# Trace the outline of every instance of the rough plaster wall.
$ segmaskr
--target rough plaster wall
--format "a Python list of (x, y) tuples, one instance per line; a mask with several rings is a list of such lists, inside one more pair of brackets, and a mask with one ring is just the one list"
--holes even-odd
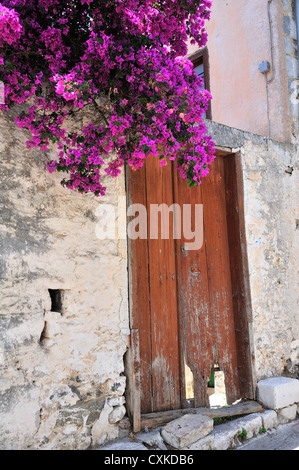
[(249, 274), (252, 308), (252, 345), (255, 355), (255, 364), (256, 379), (286, 374), (298, 377), (299, 373), (299, 249), (299, 169), (298, 146), (271, 140), (212, 122), (206, 122), (208, 130), (218, 145), (241, 153), (244, 190), (244, 203)]
[(298, 282), (299, 250), (298, 204), (299, 196), (299, 162), (294, 160), (295, 154), (291, 149), (271, 141), (258, 146), (246, 141), (242, 150), (242, 156), (244, 177), (246, 226), (253, 316), (253, 324), (257, 379), (289, 373), (299, 374), (299, 319), (298, 300), (299, 286)]
[[(99, 240), (95, 234), (98, 222), (97, 211), (99, 204), (107, 202), (115, 206), (118, 194), (124, 194), (124, 181), (120, 178), (110, 183), (106, 197), (100, 200), (91, 195), (80, 195), (61, 188), (58, 175), (46, 173), (44, 166), (50, 156), (36, 150), (27, 150), (25, 142), (27, 137), (24, 131), (18, 129), (12, 120), (2, 116), (0, 122), (1, 207), (0, 236), (1, 249), (0, 278), (1, 291), (0, 308), (0, 449), (52, 448), (73, 449), (87, 448), (91, 443), (99, 443), (118, 436), (117, 422), (124, 415), (123, 397), (125, 382), (123, 359), (126, 348), (128, 329), (127, 294), (127, 249), (125, 240)], [(63, 313), (52, 313), (49, 289), (61, 289), (63, 293)]]

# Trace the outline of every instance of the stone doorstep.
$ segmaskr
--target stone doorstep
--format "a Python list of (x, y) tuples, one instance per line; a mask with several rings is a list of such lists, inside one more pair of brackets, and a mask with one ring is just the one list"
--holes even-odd
[(262, 417), (260, 413), (253, 413), (253, 414), (239, 418), (221, 425), (217, 425), (214, 429), (212, 434), (213, 440), (211, 448), (214, 450), (227, 450), (235, 447), (241, 444), (243, 439), (250, 439), (258, 435), (260, 430), (263, 426), (263, 422)]
[[(189, 414), (175, 420), (162, 427), (146, 432), (143, 431), (136, 434), (134, 438), (126, 437), (96, 448), (95, 450), (148, 450), (152, 449), (167, 450), (165, 443), (178, 450), (228, 450), (238, 447), (248, 441), (252, 438), (258, 436), (263, 428), (267, 431), (273, 430), (282, 423), (279, 417), (282, 411), (285, 417), (284, 423), (296, 419), (296, 416), (286, 413), (290, 410), (298, 407), (298, 415), (299, 413), (299, 402), (281, 410), (266, 410), (260, 413), (253, 413), (213, 427), (213, 423), (209, 423), (212, 419), (202, 415), (197, 415)], [(178, 424), (183, 424), (186, 429), (186, 432), (182, 427), (178, 428)], [(195, 424), (196, 430), (190, 430)], [(192, 418), (196, 418), (195, 423)], [(203, 418), (202, 422), (199, 418)]]
[(215, 426), (210, 434), (194, 443), (182, 449), (183, 450), (228, 450), (239, 446), (254, 437), (260, 435), (261, 430), (271, 431), (273, 429), (277, 428), (278, 425), (287, 423), (296, 419), (296, 411), (298, 404), (294, 404), (280, 410), (266, 410), (261, 413), (254, 413), (238, 418), (226, 423)]
[(259, 402), (266, 408), (263, 412), (246, 415), (223, 424), (218, 425), (214, 427), (214, 423), (213, 419), (207, 416), (198, 414), (187, 414), (170, 422), (158, 430), (155, 430), (149, 433), (139, 433), (135, 436), (136, 440), (149, 446), (164, 449), (164, 445), (163, 441), (175, 449), (182, 450), (227, 450), (238, 446), (244, 443), (244, 441), (256, 436), (263, 430), (267, 431), (277, 427), (277, 426), (294, 420), (299, 412), (299, 380), (283, 377), (274, 377), (269, 379), (261, 380), (257, 385)]
[[(262, 413), (253, 413), (251, 414), (217, 426), (213, 427), (213, 420), (206, 416), (189, 414), (169, 423), (161, 430), (161, 434), (165, 442), (175, 448), (181, 450), (226, 450), (242, 443), (242, 431), (245, 435), (244, 438), (249, 439), (258, 435), (260, 430), (263, 426), (263, 422)], [(266, 411), (266, 416), (269, 414)]]
[(212, 432), (214, 423), (212, 418), (198, 414), (186, 414), (164, 426), (161, 432), (164, 441), (173, 447), (180, 449), (186, 448)]
[[(155, 446), (163, 450), (158, 434), (161, 435), (165, 442), (175, 449), (184, 450), (228, 450), (239, 446), (250, 439), (259, 435), (262, 429), (269, 431), (276, 428), (281, 423), (279, 416), (282, 410), (266, 410), (261, 413), (253, 413), (216, 426), (204, 436), (194, 441), (196, 433), (183, 432), (182, 428), (178, 428), (177, 424), (190, 425), (186, 428), (192, 427), (194, 423), (190, 418), (198, 417), (201, 415), (185, 415), (181, 418), (175, 420), (175, 426), (173, 421), (164, 427), (155, 431)], [(138, 441), (152, 445), (154, 444), (154, 439), (146, 439), (147, 435), (151, 436), (154, 431), (147, 433), (138, 433), (136, 437)], [(207, 432), (209, 426), (201, 428), (200, 421), (197, 421), (198, 431), (203, 434)], [(296, 419), (296, 414), (286, 419), (283, 423)], [(298, 405), (292, 405), (288, 407), (293, 409)], [(168, 433), (164, 432), (167, 427)], [(207, 418), (205, 415), (200, 417)]]

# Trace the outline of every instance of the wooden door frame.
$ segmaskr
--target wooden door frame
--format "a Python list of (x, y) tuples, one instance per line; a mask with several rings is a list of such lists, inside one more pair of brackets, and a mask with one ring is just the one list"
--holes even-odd
[[(194, 68), (195, 67), (200, 64), (203, 64), (204, 70), (205, 84), (204, 86), (206, 90), (211, 91), (210, 86), (210, 76), (209, 53), (208, 48), (206, 45), (205, 47), (189, 55), (188, 58), (193, 64)], [(206, 119), (212, 120), (212, 103), (213, 102), (209, 101), (208, 110), (207, 108), (206, 115)]]
[[(242, 331), (242, 335), (237, 335), (240, 345), (239, 349), (242, 353), (241, 364), (243, 380), (240, 384), (240, 390), (243, 395), (242, 398), (255, 399), (256, 381), (254, 370), (254, 357), (252, 337), (252, 313), (250, 287), (246, 239), (245, 215), (244, 210), (244, 195), (241, 157), (239, 152), (233, 154), (231, 150), (216, 147), (215, 155), (230, 158), (229, 167), (233, 172), (227, 171), (226, 178), (230, 178), (230, 174), (234, 174), (228, 197), (234, 197), (238, 207), (227, 215), (233, 229), (230, 233), (229, 242), (230, 246), (238, 245), (238, 250), (229, 250), (239, 254), (230, 259), (231, 266), (238, 266), (238, 270), (232, 270), (233, 274), (237, 271), (237, 278), (231, 280), (236, 287), (233, 293), (235, 318), (237, 331)], [(125, 368), (127, 380), (126, 391), (126, 400), (127, 410), (134, 432), (140, 432), (142, 423), (141, 408), (141, 386), (139, 332), (138, 327), (138, 319), (132, 310), (132, 304), (134, 292), (132, 286), (132, 272), (134, 268), (131, 251), (131, 244), (128, 238), (128, 274), (130, 334), (128, 344), (128, 349), (125, 355)], [(126, 172), (126, 190), (128, 187), (128, 176)], [(127, 197), (127, 205), (132, 203)]]

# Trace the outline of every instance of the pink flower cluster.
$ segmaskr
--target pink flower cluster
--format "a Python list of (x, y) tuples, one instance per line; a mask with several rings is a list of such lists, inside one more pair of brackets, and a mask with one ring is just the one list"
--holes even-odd
[[(203, 25), (210, 15), (211, 0), (107, 0), (65, 0), (2, 0), (0, 7), (0, 24), (6, 24), (5, 44), (0, 33), (0, 69), (0, 78), (5, 84), (5, 104), (0, 106), (5, 111), (16, 103), (22, 103), (31, 98), (35, 103), (17, 117), (17, 124), (31, 131), (32, 137), (27, 143), (28, 147), (37, 147), (46, 151), (51, 143), (57, 144), (59, 152), (58, 160), (49, 163), (48, 170), (66, 173), (61, 183), (68, 188), (84, 193), (89, 191), (98, 196), (106, 194), (101, 178), (104, 174), (116, 177), (126, 163), (136, 169), (142, 167), (146, 158), (157, 157), (162, 165), (173, 159), (182, 177), (187, 179), (190, 186), (200, 184), (201, 178), (207, 175), (214, 156), (214, 145), (203, 122), (203, 115), (207, 109), (211, 96), (207, 90), (201, 90), (202, 81), (194, 72), (192, 63), (185, 58), (188, 40), (202, 47), (206, 44), (207, 36)], [(93, 110), (94, 119), (78, 131), (66, 131), (65, 122), (77, 114), (78, 110), (85, 107)]]
[(6, 8), (5, 6), (0, 4), (0, 48), (6, 43), (10, 45), (14, 43), (20, 39), (21, 30), (21, 26), (19, 17), (17, 13), (12, 9)]

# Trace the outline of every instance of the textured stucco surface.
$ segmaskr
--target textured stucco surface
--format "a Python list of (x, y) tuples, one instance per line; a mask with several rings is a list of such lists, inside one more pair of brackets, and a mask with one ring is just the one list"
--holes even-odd
[(257, 380), (286, 373), (299, 374), (299, 311), (298, 307), (299, 277), (299, 210), (298, 206), (299, 194), (299, 163), (297, 146), (268, 139), (212, 122), (207, 122), (208, 130), (218, 145), (240, 152), (241, 156), (244, 191), (244, 205), (248, 262), (252, 309), (252, 343), (255, 354), (255, 366)]
[[(86, 448), (90, 443), (103, 442), (118, 435), (117, 421), (124, 415), (123, 396), (125, 385), (123, 355), (126, 350), (128, 327), (127, 298), (127, 255), (126, 240), (99, 240), (96, 235), (99, 204), (107, 202), (113, 206), (117, 205), (117, 196), (124, 194), (124, 182), (122, 178), (111, 182), (105, 198), (100, 201), (92, 195), (79, 195), (61, 188), (59, 175), (49, 175), (45, 170), (45, 163), (51, 156), (36, 150), (26, 150), (26, 135), (8, 116), (0, 120), (1, 208), (0, 234), (1, 254), (0, 283), (1, 287), (0, 318), (0, 449), (41, 447), (49, 448)], [(62, 312), (51, 312), (51, 301), (48, 289), (61, 289), (63, 299)]]

